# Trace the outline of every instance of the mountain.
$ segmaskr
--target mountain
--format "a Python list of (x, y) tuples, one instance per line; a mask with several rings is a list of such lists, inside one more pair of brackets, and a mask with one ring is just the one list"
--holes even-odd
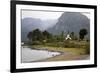
[(23, 18), (21, 21), (21, 40), (23, 41), (27, 41), (27, 34), (31, 31), (37, 29), (41, 30), (42, 31), (47, 30), (48, 32), (53, 34), (54, 35), (58, 35), (62, 33), (60, 32), (64, 31), (65, 36), (68, 32), (73, 32), (76, 34), (74, 35), (80, 36), (78, 35), (80, 30), (80, 29), (84, 28), (87, 29), (88, 33), (87, 37), (88, 37), (91, 35), (89, 34), (90, 30), (90, 19), (89, 19), (84, 15), (80, 13), (74, 12), (66, 12), (62, 13), (62, 14), (59, 19), (53, 19), (55, 20), (51, 19), (43, 20), (35, 18)]
[(42, 31), (43, 31), (49, 28), (54, 26), (57, 22), (57, 20), (50, 20), (52, 19), (48, 20), (44, 20), (33, 18), (24, 18), (23, 20), (22, 18), (21, 27), (21, 40), (23, 41), (27, 41), (27, 36), (29, 32), (33, 30), (38, 29)]
[[(55, 35), (57, 35), (61, 34), (62, 31), (64, 31), (65, 35), (69, 32), (74, 32), (78, 37), (79, 35), (78, 36), (80, 29), (84, 28), (87, 29), (88, 33), (90, 32), (90, 19), (89, 19), (84, 15), (80, 13), (76, 12), (64, 12), (58, 20), (59, 21), (55, 24), (57, 25), (55, 25), (51, 28), (47, 29), (47, 31)], [(88, 34), (88, 38), (90, 35), (91, 34)]]
[(48, 19), (46, 20), (42, 20), (43, 25), (42, 26), (43, 29), (46, 30), (49, 28), (53, 27), (57, 22), (59, 20), (53, 19)]
[(23, 41), (27, 41), (27, 34), (31, 31), (38, 28), (38, 29), (42, 30), (41, 25), (42, 27), (42, 21), (40, 19), (30, 18), (24, 18), (23, 20), (22, 18), (21, 27), (21, 40)]

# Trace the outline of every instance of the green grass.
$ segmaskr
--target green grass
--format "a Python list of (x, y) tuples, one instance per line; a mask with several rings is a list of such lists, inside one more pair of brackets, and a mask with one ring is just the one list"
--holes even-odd
[(86, 54), (85, 53), (85, 49), (81, 48), (70, 48), (58, 47), (45, 46), (41, 45), (35, 45), (30, 47), (34, 49), (35, 48), (36, 49), (40, 49), (53, 51), (57, 51), (65, 53), (66, 52), (70, 53), (74, 55)]
[(85, 59), (83, 58), (89, 56), (89, 54), (86, 54), (85, 51), (86, 51), (85, 48), (70, 48), (58, 47), (54, 47), (41, 45), (35, 45), (30, 47), (32, 48), (35, 49), (33, 48), (38, 49), (46, 50), (53, 51), (57, 51), (62, 53), (62, 55), (53, 57), (45, 60), (43, 61), (64, 61), (71, 60), (75, 60), (78, 59), (76, 60), (81, 59)]
[[(67, 52), (69, 52), (73, 54), (89, 54), (90, 52), (90, 42), (83, 41), (79, 41), (73, 40), (75, 41), (69, 41), (59, 42), (45, 43), (41, 43), (40, 45), (40, 42), (36, 42), (36, 44), (31, 45), (31, 48), (35, 49), (33, 48), (37, 49), (37, 48), (41, 49), (45, 49), (53, 51)], [(39, 44), (38, 45), (38, 43), (39, 43)]]
[[(36, 44), (28, 45), (33, 49), (39, 49), (43, 50), (56, 51), (57, 53), (57, 51), (62, 53), (63, 55), (55, 57), (48, 59), (46, 60), (49, 61), (53, 61), (51, 60), (55, 61), (54, 60), (56, 61), (61, 60), (65, 61), (63, 60), (71, 60), (79, 58), (83, 58), (89, 56), (90, 52), (90, 42), (84, 41), (79, 41), (73, 40), (75, 41), (69, 41), (59, 42), (55, 42), (49, 43), (51, 42), (47, 43), (43, 43), (39, 44), (41, 43), (37, 44), (38, 42)], [(68, 53), (71, 55), (66, 55)]]

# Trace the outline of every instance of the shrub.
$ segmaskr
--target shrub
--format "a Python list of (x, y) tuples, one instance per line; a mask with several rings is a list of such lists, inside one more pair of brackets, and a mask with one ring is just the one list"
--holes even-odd
[(32, 45), (39, 45), (43, 44), (39, 41), (36, 41), (32, 42)]
[(88, 44), (84, 46), (85, 54), (90, 54), (90, 44)]
[(80, 44), (76, 43), (72, 41), (65, 41), (63, 45), (65, 48), (80, 48)]

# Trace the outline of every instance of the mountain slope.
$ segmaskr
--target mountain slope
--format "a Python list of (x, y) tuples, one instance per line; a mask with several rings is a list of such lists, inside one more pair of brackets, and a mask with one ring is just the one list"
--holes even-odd
[(38, 29), (43, 30), (41, 29), (42, 21), (40, 19), (28, 18), (24, 18), (23, 20), (22, 18), (21, 27), (21, 40), (23, 41), (27, 41), (27, 34), (31, 31), (38, 28)]
[(21, 40), (23, 41), (27, 41), (27, 36), (29, 32), (33, 30), (38, 29), (42, 31), (43, 31), (49, 28), (54, 26), (57, 22), (57, 20), (44, 20), (44, 21), (39, 19), (33, 18), (24, 18), (23, 20), (22, 18), (21, 27)]
[[(53, 34), (56, 35), (61, 34), (61, 33), (63, 30), (66, 35), (68, 32), (74, 32), (78, 37), (78, 34), (81, 28), (82, 29), (83, 28), (87, 29), (88, 33), (90, 32), (90, 21), (86, 16), (81, 14), (82, 13), (70, 12), (64, 12), (58, 20), (58, 21), (54, 27), (48, 29), (47, 31), (48, 31)], [(88, 36), (89, 38), (89, 33)]]

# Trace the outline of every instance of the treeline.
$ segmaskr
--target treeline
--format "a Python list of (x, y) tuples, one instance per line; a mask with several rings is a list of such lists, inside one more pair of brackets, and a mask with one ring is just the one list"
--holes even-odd
[(43, 32), (38, 29), (34, 30), (30, 32), (29, 32), (27, 36), (30, 41), (43, 41), (43, 40), (51, 38), (52, 35), (46, 31), (43, 31)]
[[(67, 33), (65, 36), (64, 31), (60, 32), (62, 33), (58, 35), (53, 35), (47, 31), (45, 30), (46, 31), (41, 31), (38, 29), (36, 29), (34, 30), (30, 32), (29, 32), (27, 36), (30, 42), (63, 42), (65, 39), (67, 35)], [(79, 32), (79, 38), (76, 36), (75, 36), (74, 32), (71, 32), (70, 34), (70, 38), (71, 36), (72, 40), (79, 40), (77, 39), (83, 40), (85, 36), (86, 34), (87, 36), (87, 32), (88, 33), (86, 29), (81, 29)]]
[(79, 37), (75, 36), (74, 32), (69, 33), (71, 38), (71, 42), (70, 40), (65, 40), (65, 39), (67, 35), (68, 34), (65, 35), (63, 31), (58, 35), (53, 35), (47, 31), (45, 30), (46, 31), (41, 31), (38, 29), (36, 29), (28, 33), (27, 38), (28, 36), (29, 42), (26, 44), (33, 45), (39, 45), (48, 46), (57, 47), (72, 48), (85, 48), (85, 51), (88, 55), (90, 51), (90, 43), (86, 41), (83, 41), (84, 38), (87, 34), (88, 33), (86, 29), (81, 29), (79, 32)]
[(41, 43), (46, 42), (54, 42), (63, 41), (64, 39), (64, 33), (63, 32), (59, 35), (53, 35), (47, 31), (46, 30), (44, 31), (40, 31), (39, 29), (35, 29), (37, 30), (34, 30), (30, 32), (29, 32), (27, 36), (30, 42), (34, 43), (35, 41), (35, 43), (38, 42), (43, 42)]

